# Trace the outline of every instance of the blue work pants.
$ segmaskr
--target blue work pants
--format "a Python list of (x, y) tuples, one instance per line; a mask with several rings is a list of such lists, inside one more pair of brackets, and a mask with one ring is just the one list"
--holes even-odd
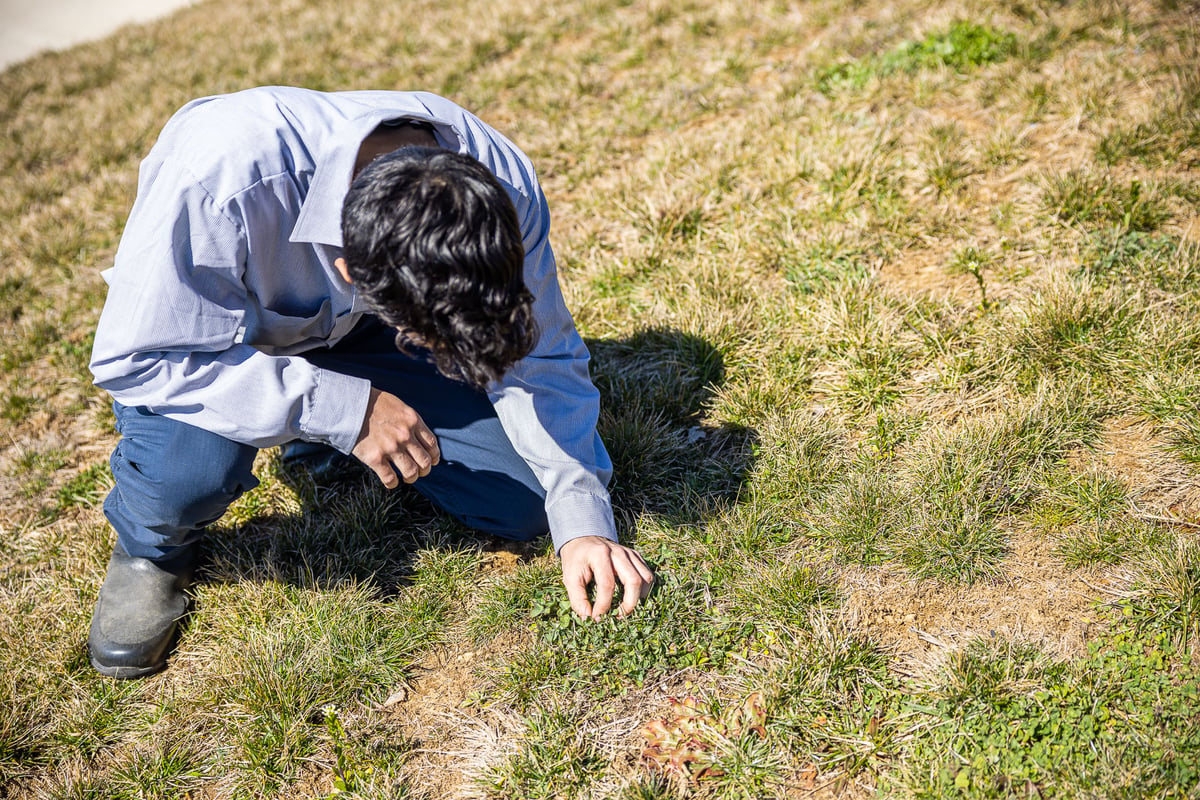
[[(333, 348), (310, 351), (302, 356), (325, 369), (368, 379), (376, 389), (394, 394), (416, 410), (437, 437), (442, 457), (438, 465), (411, 485), (440, 508), (472, 528), (509, 539), (527, 540), (547, 532), (543, 490), (525, 461), (515, 452), (485, 394), (441, 375), (428, 360), (396, 350), (393, 331), (369, 316)], [(110, 461), (116, 485), (104, 502), (104, 510), (126, 552), (141, 558), (164, 559), (200, 538), (205, 527), (219, 519), (231, 503), (258, 483), (251, 470), (257, 449), (139, 407), (127, 407), (114, 403), (117, 430), (122, 436)]]

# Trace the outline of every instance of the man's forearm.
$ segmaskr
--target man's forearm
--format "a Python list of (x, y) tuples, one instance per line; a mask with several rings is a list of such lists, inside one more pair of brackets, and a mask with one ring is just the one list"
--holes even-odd
[(326, 443), (349, 454), (357, 441), (371, 391), (368, 381), (317, 368), (300, 357), (268, 356), (244, 344), (219, 353), (152, 353), (97, 360), (91, 365), (97, 384), (125, 406), (147, 406), (156, 413), (191, 424), (237, 442), (258, 447), (269, 447), (298, 438)]

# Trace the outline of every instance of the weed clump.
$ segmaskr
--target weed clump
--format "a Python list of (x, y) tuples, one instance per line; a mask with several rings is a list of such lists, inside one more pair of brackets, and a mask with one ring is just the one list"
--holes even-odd
[(1047, 212), (1067, 224), (1118, 226), (1121, 231), (1153, 232), (1173, 216), (1154, 186), (1147, 187), (1137, 178), (1132, 179), (1125, 185), (1106, 174), (1098, 175), (1083, 169), (1074, 169), (1046, 179), (1042, 205)]
[(1135, 597), (1123, 604), (1124, 615), (1141, 629), (1167, 637), (1185, 651), (1200, 637), (1200, 543), (1188, 541), (1154, 553), (1143, 565), (1135, 585)]
[(818, 72), (816, 79), (818, 90), (830, 96), (843, 86), (859, 90), (872, 79), (881, 79), (900, 72), (911, 73), (924, 69), (943, 67), (960, 72), (1005, 60), (1018, 50), (1018, 40), (1014, 34), (988, 26), (961, 20), (953, 23), (944, 31), (930, 33), (921, 40), (905, 42), (888, 53), (826, 68)]

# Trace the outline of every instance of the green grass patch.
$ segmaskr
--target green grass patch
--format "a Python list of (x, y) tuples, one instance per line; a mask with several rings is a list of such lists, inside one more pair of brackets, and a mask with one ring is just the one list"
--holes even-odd
[(1029, 515), (1039, 527), (1057, 538), (1055, 552), (1066, 566), (1072, 568), (1121, 563), (1164, 541), (1161, 526), (1137, 518), (1132, 511), (1132, 498), (1128, 487), (1122, 480), (1107, 472), (1090, 470), (1063, 480), (1059, 477), (1048, 481), (1037, 501), (1029, 511)]
[(1114, 518), (1081, 523), (1065, 531), (1060, 537), (1056, 553), (1069, 568), (1119, 564), (1145, 551), (1148, 545), (1162, 542), (1159, 527), (1125, 516)]
[(950, 656), (928, 690), (912, 698), (911, 705), (923, 718), (906, 747), (906, 770), (888, 781), (904, 784), (903, 792), (912, 796), (982, 798), (1026, 796), (1084, 797), (1097, 785), (1110, 797), (1187, 797), (1200, 778), (1200, 727), (1194, 713), (1198, 699), (1195, 668), (1180, 660), (1180, 652), (1162, 637), (1145, 639), (1122, 632), (1103, 644), (1094, 645), (1088, 658), (1066, 663), (1053, 663), (1034, 647), (1004, 643), (975, 642)]
[(1194, 243), (1183, 242), (1172, 236), (1134, 231), (1122, 232), (1120, 228), (1100, 231), (1092, 235), (1085, 243), (1079, 266), (1080, 272), (1108, 282), (1153, 288), (1174, 293), (1194, 292), (1200, 285), (1200, 248)]
[(1189, 645), (1197, 641), (1200, 634), (1200, 545), (1192, 541), (1181, 541), (1171, 546), (1163, 547), (1145, 560), (1140, 567), (1134, 597), (1122, 604), (1123, 614), (1149, 635), (1165, 636), (1185, 652), (1189, 650)]
[(801, 294), (812, 294), (820, 291), (829, 285), (865, 279), (869, 273), (862, 254), (829, 245), (820, 245), (802, 252), (780, 256), (775, 265), (781, 270), (790, 289)]
[(1194, 371), (1176, 373), (1173, 378), (1165, 379), (1160, 375), (1152, 374), (1143, 376), (1137, 391), (1142, 411), (1156, 421), (1165, 435), (1168, 448), (1193, 468), (1200, 468), (1200, 383)]
[(199, 748), (159, 741), (119, 762), (108, 779), (95, 788), (115, 798), (144, 798), (158, 800), (183, 799), (202, 789), (205, 782), (215, 777), (218, 771)]
[(602, 697), (644, 684), (647, 679), (673, 669), (687, 668), (720, 669), (732, 653), (745, 647), (754, 632), (753, 624), (722, 613), (712, 604), (710, 587), (697, 581), (683, 579), (668, 571), (660, 571), (654, 592), (624, 621), (611, 615), (597, 621), (577, 618), (562, 589), (546, 593), (534, 601), (532, 608), (534, 649), (522, 663), (512, 665), (498, 677), (498, 687), (524, 704), (537, 697), (548, 679)]
[(823, 515), (811, 530), (815, 539), (830, 544), (840, 560), (869, 565), (877, 565), (890, 559), (898, 532), (895, 521), (896, 509), (903, 504), (902, 494), (891, 471), (869, 462), (863, 469), (857, 469), (831, 493)]
[(511, 573), (490, 581), (481, 590), (468, 619), (468, 631), (477, 640), (482, 640), (527, 624), (535, 602), (547, 595), (560, 580), (560, 573), (556, 564), (544, 559), (520, 565)]
[(436, 640), (445, 622), (446, 605), (442, 599), (417, 590), (392, 601), (383, 600), (370, 586), (354, 585), (319, 592), (290, 586), (266, 584), (257, 592), (201, 591), (201, 603), (215, 612), (199, 616), (181, 650), (185, 659), (191, 646), (204, 656), (207, 676), (201, 698), (213, 726), (229, 748), (222, 758), (241, 792), (270, 795), (297, 781), (302, 767), (320, 751), (327, 707), (340, 708), (381, 701), (404, 681), (416, 654)]
[(763, 693), (768, 731), (779, 747), (798, 764), (814, 765), (825, 773), (868, 774), (881, 770), (894, 752), (895, 730), (880, 723), (898, 712), (898, 688), (885, 655), (869, 641), (836, 623), (819, 626), (811, 632), (783, 642), (770, 666), (750, 679), (749, 687)]
[(579, 726), (575, 717), (553, 708), (539, 708), (526, 719), (526, 727), (519, 740), (519, 749), (500, 764), (490, 768), (480, 782), (488, 790), (488, 796), (505, 800), (552, 800), (556, 798), (574, 798), (584, 796), (605, 764), (605, 759), (597, 750), (594, 743)]
[(787, 635), (810, 629), (814, 616), (819, 618), (825, 610), (837, 605), (836, 585), (828, 577), (800, 558), (783, 560), (779, 563), (763, 562), (751, 564), (735, 583), (733, 588), (734, 606), (743, 618), (756, 620), (755, 629), (770, 636)]
[(867, 439), (857, 462), (847, 476), (831, 491), (808, 524), (809, 535), (832, 546), (840, 559), (870, 565), (891, 561), (904, 565), (914, 577), (967, 583), (996, 576), (1008, 548), (1003, 518), (1025, 508), (1038, 497), (1047, 480), (1057, 481), (1063, 459), (1071, 449), (1090, 443), (1097, 433), (1097, 424), (1083, 412), (1043, 398), (1004, 414), (955, 429), (928, 431), (896, 452), (898, 432), (885, 426), (877, 433), (884, 441)]
[(56, 491), (55, 495), (59, 510), (79, 506), (92, 506), (102, 501), (113, 484), (111, 470), (107, 461), (89, 466)]
[[(1168, 166), (1178, 163), (1181, 155), (1200, 146), (1200, 82), (1192, 75), (1188, 75), (1148, 106), (1154, 111), (1149, 120), (1134, 122), (1121, 120), (1103, 135), (1096, 146), (1095, 155), (1098, 160), (1108, 165), (1116, 165), (1128, 160), (1136, 160), (1149, 167)], [(1196, 156), (1192, 153), (1189, 166), (1195, 166)]]
[(815, 379), (813, 388), (825, 395), (840, 408), (856, 416), (862, 416), (888, 408), (904, 396), (908, 375), (923, 359), (924, 354), (918, 346), (914, 332), (906, 320), (906, 314), (914, 309), (903, 300), (891, 295), (870, 279), (862, 282), (844, 285), (836, 294), (822, 300), (814, 321), (819, 337), (817, 341), (826, 349), (826, 367)]
[(1065, 223), (1087, 226), (1116, 226), (1123, 231), (1148, 232), (1158, 230), (1173, 214), (1155, 186), (1147, 186), (1138, 179), (1131, 179), (1127, 184), (1104, 173), (1097, 174), (1085, 169), (1073, 169), (1046, 179), (1042, 202), (1045, 211)]
[(1112, 287), (1104, 287), (1085, 280), (1056, 280), (1033, 294), (1026, 303), (1010, 308), (992, 324), (999, 329), (986, 346), (994, 354), (1000, 368), (1013, 375), (1023, 390), (1034, 391), (1048, 379), (1062, 385), (1085, 385), (1089, 383), (1110, 387), (1113, 393), (1126, 391), (1125, 386), (1144, 366), (1156, 321), (1141, 298)]
[(818, 89), (829, 96), (844, 88), (860, 89), (873, 79), (882, 79), (896, 73), (912, 73), (919, 70), (944, 67), (956, 72), (964, 72), (983, 65), (1004, 61), (1018, 51), (1018, 39), (1013, 33), (959, 19), (944, 30), (930, 33), (920, 40), (905, 42), (885, 54), (824, 68), (817, 73), (816, 81)]

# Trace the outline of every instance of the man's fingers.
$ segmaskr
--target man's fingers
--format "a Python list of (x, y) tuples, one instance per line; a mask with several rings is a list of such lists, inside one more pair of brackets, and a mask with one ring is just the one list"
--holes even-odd
[(367, 412), (359, 438), (352, 453), (373, 469), (386, 488), (395, 488), (401, 479), (410, 484), (427, 475), (440, 461), (440, 450), (436, 436), (423, 421), (417, 412), (394, 395), (372, 388)]
[(402, 450), (392, 457), (392, 462), (402, 475), (405, 482), (410, 484), (422, 477), (429, 475), (433, 466), (437, 463), (435, 459), (429, 452), (414, 445), (410, 445), (406, 450)]
[(592, 607), (589, 601), (586, 587), (591, 578), (590, 571), (572, 575), (564, 574), (563, 579), (572, 609), (578, 616), (585, 618), (592, 615)]
[(422, 424), (421, 428), (417, 432), (417, 436), (418, 440), (430, 457), (430, 466), (437, 465), (440, 461), (440, 448), (435, 434), (429, 429)]
[(655, 576), (653, 570), (639, 557), (635, 562), (635, 566), (643, 581), (639, 599), (644, 599), (649, 596), (655, 581)]
[(369, 465), (385, 487), (389, 489), (395, 488), (399, 485), (400, 481), (391, 463), (385, 460), (382, 463)]
[(405, 483), (411, 484), (420, 478), (429, 474), (434, 462), (425, 450), (411, 450), (398, 452), (389, 458), (381, 456), (379, 461), (369, 465), (387, 489), (396, 488), (402, 479)]
[(639, 601), (647, 596), (652, 588), (653, 576), (648, 567), (635, 555), (624, 558), (614, 559), (614, 565), (618, 577), (624, 588), (623, 598), (619, 610), (620, 616), (626, 616), (632, 612)]
[(406, 456), (412, 462), (414, 469), (414, 478), (428, 475), (434, 463), (433, 455), (422, 447), (413, 444), (400, 454), (401, 459)]
[(392, 460), (400, 469), (406, 483), (413, 483), (419, 478), (428, 475), (432, 468), (440, 459), (440, 453), (435, 436), (418, 417), (415, 425), (407, 432), (408, 436), (400, 439), (393, 445), (394, 453)]
[(611, 557), (607, 562), (594, 571), (594, 575), (596, 590), (596, 601), (593, 607), (593, 619), (599, 619), (609, 612), (612, 606), (613, 595), (615, 588), (615, 577)]
[[(654, 573), (636, 551), (600, 537), (586, 536), (567, 542), (560, 551), (563, 568), (563, 577), (573, 609), (581, 616), (599, 619), (612, 609), (614, 588), (619, 580), (624, 589), (619, 615), (625, 616), (632, 612), (640, 600), (648, 596), (654, 581)], [(586, 589), (590, 581), (595, 583), (595, 605), (587, 603)]]
[(426, 471), (421, 474), (427, 474), (428, 469), (437, 464), (440, 459), (440, 449), (435, 435), (414, 412), (414, 422), (407, 432), (407, 436), (397, 440), (396, 447), (400, 450), (406, 450), (420, 468)]

